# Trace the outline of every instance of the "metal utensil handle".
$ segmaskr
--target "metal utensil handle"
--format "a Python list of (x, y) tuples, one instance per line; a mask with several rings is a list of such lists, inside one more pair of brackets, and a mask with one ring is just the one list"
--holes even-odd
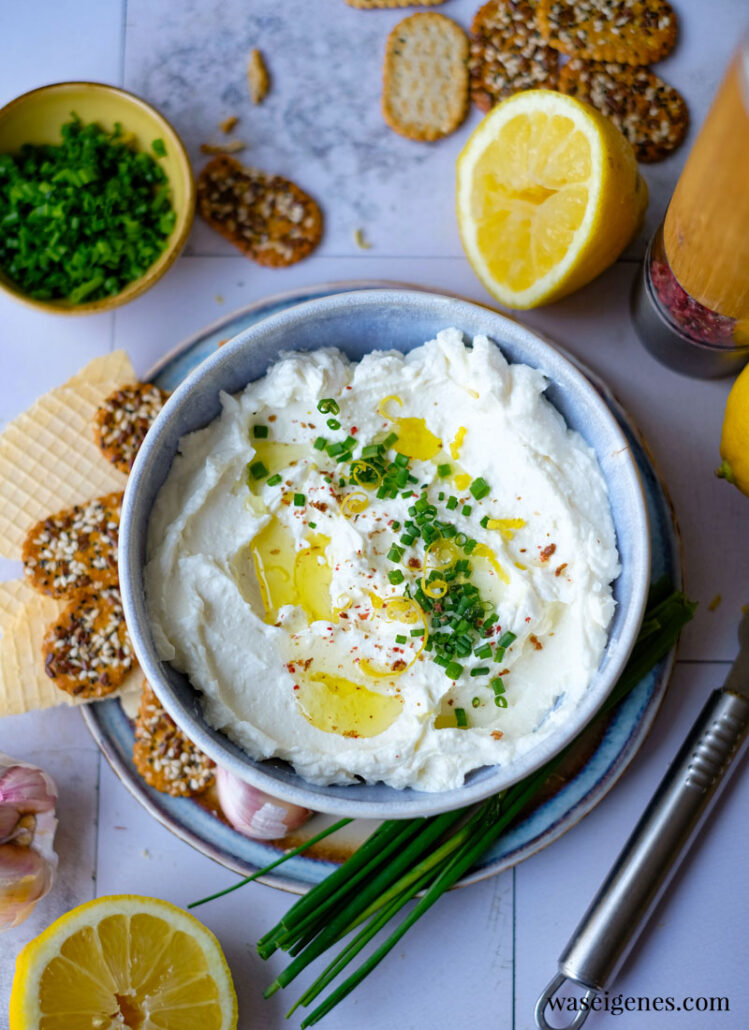
[[(610, 873), (579, 924), (559, 959), (559, 972), (542, 994), (536, 1007), (536, 1020), (539, 1027), (546, 1028), (545, 1009), (566, 978), (589, 989), (587, 995), (606, 990), (613, 980), (675, 871), (698, 832), (719, 789), (727, 780), (727, 771), (734, 766), (749, 737), (749, 699), (730, 690), (716, 690), (710, 696), (682, 747), (667, 771), (642, 817), (618, 857)], [(587, 1016), (587, 1012), (573, 1023), (578, 1028)]]
[(749, 699), (732, 691), (716, 690), (710, 696), (685, 742), (663, 778), (644, 814), (617, 859), (609, 875), (578, 926), (559, 960), (559, 970), (568, 977), (597, 990), (605, 990), (613, 979), (695, 836), (720, 785), (726, 781), (725, 773), (734, 762), (746, 741), (749, 728)]

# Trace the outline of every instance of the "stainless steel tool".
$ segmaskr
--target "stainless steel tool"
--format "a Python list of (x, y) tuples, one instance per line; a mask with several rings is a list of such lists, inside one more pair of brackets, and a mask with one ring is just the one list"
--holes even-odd
[(584, 998), (568, 1027), (578, 1029), (585, 1021), (595, 994), (608, 990), (676, 870), (697, 835), (717, 795), (735, 769), (749, 739), (749, 611), (743, 616), (739, 628), (739, 653), (722, 689), (714, 690), (708, 700), (599, 891), (559, 958), (558, 972), (540, 996), (535, 1009), (536, 1024), (542, 1030), (557, 1030), (545, 1020), (549, 1002), (567, 980), (585, 988)]

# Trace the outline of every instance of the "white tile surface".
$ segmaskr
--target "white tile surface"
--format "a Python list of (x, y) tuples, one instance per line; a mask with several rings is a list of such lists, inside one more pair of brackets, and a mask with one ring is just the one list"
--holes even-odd
[[(242, 304), (269, 294), (320, 281), (372, 277), (411, 281), (489, 301), (461, 255), (452, 213), (453, 161), (477, 116), (451, 138), (433, 146), (400, 139), (383, 127), (377, 106), (384, 35), (403, 13), (353, 11), (340, 0), (188, 0), (178, 5), (161, 0), (41, 0), (29, 5), (0, 0), (0, 103), (35, 85), (68, 77), (123, 82), (163, 108), (193, 152), (216, 135), (218, 120), (234, 112), (242, 117), (236, 134), (249, 142), (246, 161), (292, 176), (319, 197), (326, 210), (327, 235), (318, 255), (285, 273), (257, 268), (199, 225), (186, 256), (150, 293), (113, 315), (75, 320), (40, 315), (0, 297), (0, 424), (24, 409), (38, 393), (59, 383), (98, 353), (126, 346), (140, 374), (183, 338)], [(688, 587), (702, 608), (683, 641), (676, 677), (655, 727), (633, 767), (600, 807), (559, 842), (511, 872), (447, 897), (408, 934), (388, 961), (322, 1024), (334, 1030), (531, 1029), (533, 1004), (560, 951), (661, 776), (707, 692), (720, 683), (736, 648), (735, 631), (741, 605), (749, 600), (747, 501), (712, 476), (727, 384), (689, 381), (662, 369), (643, 352), (630, 327), (627, 299), (636, 264), (621, 262), (592, 285), (557, 305), (523, 316), (601, 373), (641, 425), (672, 495), (683, 532)], [(6, 1005), (15, 957), (22, 944), (70, 906), (102, 893), (132, 891), (158, 895), (182, 904), (232, 881), (234, 876), (197, 854), (154, 822), (115, 779), (74, 711), (56, 710), (0, 722), (0, 749), (45, 764), (60, 786), (59, 886), (21, 929), (0, 939), (0, 1012)], [(743, 1030), (749, 1023), (746, 965), (747, 894), (743, 879), (748, 781), (737, 776), (616, 986), (624, 994), (729, 995), (731, 1013), (709, 1016), (627, 1014), (611, 1024), (626, 1030), (654, 1030), (665, 1025), (691, 1030)], [(281, 964), (259, 962), (252, 945), (291, 903), (287, 895), (253, 884), (240, 893), (198, 911), (225, 946), (240, 996), (240, 1030), (276, 1030), (285, 1025), (286, 997), (264, 1002), (260, 994)], [(698, 126), (749, 9), (734, 0), (678, 0), (682, 32), (678, 50), (658, 70), (684, 92)], [(634, 254), (660, 219), (687, 148), (668, 162), (643, 169), (651, 188), (651, 209)], [(252, 45), (265, 51), (274, 87), (264, 106), (253, 109), (246, 96), (244, 61)], [(443, 11), (467, 26), (478, 0), (448, 0)], [(354, 246), (353, 230), (362, 227), (374, 246), (366, 255)], [(612, 1020), (601, 1014), (588, 1020), (592, 1030)], [(713, 614), (706, 603), (718, 593), (724, 600)], [(0, 562), (0, 576), (15, 570)]]

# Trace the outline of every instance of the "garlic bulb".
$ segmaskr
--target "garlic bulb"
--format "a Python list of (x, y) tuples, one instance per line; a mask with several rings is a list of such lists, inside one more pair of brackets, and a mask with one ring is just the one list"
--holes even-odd
[(235, 829), (248, 837), (271, 840), (281, 838), (291, 831), (300, 827), (313, 813), (308, 809), (279, 800), (257, 789), (217, 766), (216, 779), (219, 800), (224, 814)]
[(30, 914), (37, 902), (48, 893), (52, 885), (57, 865), (57, 857), (52, 846), (57, 823), (55, 812), (57, 790), (51, 778), (37, 767), (11, 758), (0, 752), (0, 932), (22, 923)]

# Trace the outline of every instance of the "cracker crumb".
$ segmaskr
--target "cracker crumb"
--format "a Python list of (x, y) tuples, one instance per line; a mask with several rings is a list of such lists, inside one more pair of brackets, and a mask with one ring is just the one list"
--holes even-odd
[(354, 240), (357, 246), (358, 247), (363, 250), (371, 250), (372, 244), (365, 239), (364, 232), (361, 228), (357, 228), (354, 232)]
[(235, 139), (219, 144), (204, 143), (200, 145), (200, 149), (201, 153), (212, 156), (237, 153), (242, 151), (247, 147), (243, 141)]
[(722, 594), (716, 594), (707, 606), (709, 612), (715, 612), (722, 602)]
[(219, 127), (224, 134), (228, 134), (235, 128), (239, 120), (238, 116), (232, 115), (220, 122)]
[(253, 104), (258, 105), (263, 101), (268, 92), (270, 84), (268, 72), (262, 55), (258, 49), (253, 49), (250, 54), (247, 67), (247, 80), (251, 99)]

